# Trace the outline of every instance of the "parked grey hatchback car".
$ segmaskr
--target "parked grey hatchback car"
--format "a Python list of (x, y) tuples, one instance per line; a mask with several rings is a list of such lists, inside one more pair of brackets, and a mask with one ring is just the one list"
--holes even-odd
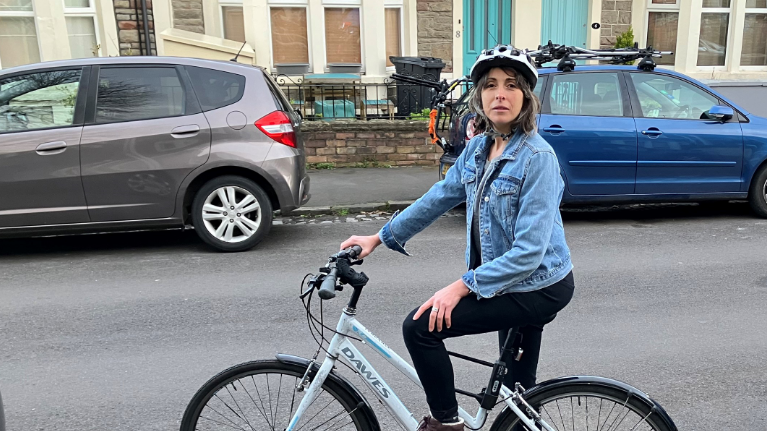
[(236, 63), (183, 58), (143, 57), (122, 57), (49, 62), (8, 69), (0, 72), (0, 236), (31, 236), (67, 233), (193, 226), (203, 241), (221, 251), (243, 251), (260, 243), (270, 229), (273, 210), (289, 211), (306, 203), (310, 196), (300, 124), (301, 120), (271, 77), (260, 68)]

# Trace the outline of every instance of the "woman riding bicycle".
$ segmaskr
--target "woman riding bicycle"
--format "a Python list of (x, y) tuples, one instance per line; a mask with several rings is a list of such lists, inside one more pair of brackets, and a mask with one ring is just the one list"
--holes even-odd
[(472, 139), (444, 178), (404, 211), (396, 213), (377, 235), (353, 236), (340, 245), (342, 249), (354, 245), (362, 246), (362, 258), (381, 244), (407, 255), (404, 243), (461, 202), (466, 202), (467, 236), (466, 260), (468, 269), (461, 278), (440, 290), (407, 317), (403, 325), (405, 342), (425, 392), (431, 415), (425, 418), (418, 430), (464, 430), (463, 420), (459, 418), (452, 367), (443, 339), (497, 331), (502, 344), (509, 328), (518, 327), (522, 336), (523, 357), (510, 365), (504, 384), (511, 389), (516, 381), (529, 388), (535, 381), (543, 326), (551, 321), (571, 300), (574, 288), (571, 262), (559, 208), (564, 186), (557, 158), (550, 145), (536, 133), (536, 116), (541, 104), (532, 91), (538, 79), (537, 70), (527, 55), (511, 46), (501, 45), (481, 53), (470, 73), (476, 90), (469, 103), (487, 132)]

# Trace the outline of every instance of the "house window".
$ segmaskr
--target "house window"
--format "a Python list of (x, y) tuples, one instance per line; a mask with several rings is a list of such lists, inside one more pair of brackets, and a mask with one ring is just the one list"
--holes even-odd
[(242, 0), (226, 0), (228, 1), (220, 1), (222, 29), (222, 36), (226, 39), (245, 43), (245, 33)]
[(703, 0), (703, 11), (701, 15), (701, 21), (697, 65), (700, 66), (725, 66), (731, 0)]
[(361, 66), (362, 61), (361, 48), (360, 15), (360, 9), (357, 7), (326, 7), (324, 11), (325, 25), (326, 62), (330, 66), (336, 65), (347, 66)]
[(37, 37), (32, 0), (0, 1), (0, 67), (5, 68), (39, 62), (40, 58), (39, 46)]
[(393, 56), (402, 56), (402, 8), (398, 7), (387, 7), (385, 10), (385, 25), (386, 47), (386, 64), (388, 68), (394, 66), (388, 57)]
[(271, 7), (270, 12), (273, 61), (275, 66), (286, 65), (309, 65), (309, 53), (307, 23), (307, 7)]
[(64, 11), (71, 54), (72, 58), (82, 58), (95, 57), (100, 55), (100, 44), (98, 38), (96, 20), (95, 0), (64, 0)]
[[(676, 0), (651, 0), (648, 5), (647, 30), (647, 46), (651, 46), (655, 49), (662, 51), (667, 51), (676, 52), (679, 14), (679, 6)], [(675, 62), (675, 55), (665, 55), (661, 58), (655, 59), (656, 63), (662, 65), (669, 65), (673, 66)]]
[(746, 9), (741, 62), (741, 66), (763, 66), (767, 65), (767, 0), (746, 0)]

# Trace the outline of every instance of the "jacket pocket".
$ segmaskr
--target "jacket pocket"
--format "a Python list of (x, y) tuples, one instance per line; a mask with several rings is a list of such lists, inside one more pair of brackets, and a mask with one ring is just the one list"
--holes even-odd
[(521, 181), (518, 179), (509, 175), (501, 174), (490, 184), (491, 192), (491, 199), (490, 204), (493, 215), (505, 229), (509, 229), (508, 235), (513, 238), (513, 233), (511, 232), (512, 220), (515, 216), (517, 211), (519, 199), (519, 194)]
[(464, 185), (466, 197), (467, 212), (471, 212), (474, 205), (474, 202), (477, 184), (477, 177), (476, 172), (473, 167), (466, 166), (462, 172), (461, 179), (461, 183)]

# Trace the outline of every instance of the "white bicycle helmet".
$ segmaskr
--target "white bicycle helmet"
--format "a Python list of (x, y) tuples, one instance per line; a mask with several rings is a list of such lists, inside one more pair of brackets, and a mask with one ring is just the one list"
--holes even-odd
[(521, 74), (528, 82), (533, 89), (536, 86), (538, 78), (538, 74), (537, 70), (529, 56), (525, 52), (515, 48), (511, 45), (499, 45), (491, 49), (483, 50), (472, 67), (470, 73), (471, 80), (476, 85), (481, 77), (491, 69), (495, 67), (511, 67)]

